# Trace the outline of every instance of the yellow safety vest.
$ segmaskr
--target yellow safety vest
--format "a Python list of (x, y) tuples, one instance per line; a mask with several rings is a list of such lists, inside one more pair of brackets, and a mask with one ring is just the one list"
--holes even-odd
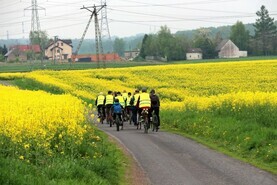
[(138, 105), (137, 104), (138, 99), (140, 95), (141, 94), (135, 94), (134, 97), (134, 106)]
[(114, 103), (114, 99), (113, 95), (106, 95), (106, 100), (105, 104), (108, 105), (112, 105)]
[(128, 94), (126, 93), (122, 93), (122, 96), (124, 100), (127, 100)]
[(105, 96), (103, 95), (99, 95), (97, 99), (97, 107), (99, 105), (103, 105), (104, 103)]
[(117, 96), (116, 98), (118, 99), (120, 104), (124, 107), (125, 107), (125, 102), (122, 96)]
[(150, 107), (151, 106), (151, 102), (150, 95), (147, 93), (141, 93), (140, 96), (139, 108), (146, 107)]
[(128, 96), (126, 102), (127, 106), (131, 106), (130, 103), (130, 99), (131, 101), (132, 96)]

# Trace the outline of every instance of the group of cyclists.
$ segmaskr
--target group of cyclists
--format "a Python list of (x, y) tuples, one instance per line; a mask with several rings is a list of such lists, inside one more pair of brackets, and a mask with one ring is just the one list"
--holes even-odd
[(158, 131), (160, 124), (160, 118), (159, 114), (160, 104), (160, 100), (154, 89), (152, 89), (148, 94), (146, 88), (142, 88), (140, 92), (137, 88), (133, 94), (130, 92), (127, 93), (124, 89), (123, 93), (119, 92), (108, 91), (107, 96), (102, 92), (100, 92), (95, 101), (95, 105), (97, 106), (98, 115), (99, 119), (103, 115), (103, 120), (109, 118), (115, 119), (118, 114), (120, 121), (124, 121), (125, 117), (127, 117), (133, 122), (135, 126), (138, 126), (139, 120), (141, 116), (142, 110), (148, 110), (148, 117), (149, 123), (153, 113), (155, 113), (157, 117), (158, 122), (157, 126), (156, 131)]

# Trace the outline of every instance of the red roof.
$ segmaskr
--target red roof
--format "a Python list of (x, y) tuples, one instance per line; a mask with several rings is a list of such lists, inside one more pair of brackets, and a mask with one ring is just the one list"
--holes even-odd
[(24, 52), (33, 50), (31, 51), (34, 51), (35, 53), (39, 53), (41, 50), (40, 51), (40, 46), (38, 45), (16, 45), (14, 46), (13, 46), (9, 49), (19, 49), (17, 50)]

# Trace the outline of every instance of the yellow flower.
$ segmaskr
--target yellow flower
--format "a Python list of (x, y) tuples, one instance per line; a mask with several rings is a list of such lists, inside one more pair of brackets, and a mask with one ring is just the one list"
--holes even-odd
[(19, 156), (19, 159), (24, 160), (24, 156), (20, 155), (22, 156)]

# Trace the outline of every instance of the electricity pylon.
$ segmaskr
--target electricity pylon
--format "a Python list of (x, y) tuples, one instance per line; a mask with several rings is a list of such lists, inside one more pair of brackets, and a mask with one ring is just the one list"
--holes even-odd
[(38, 35), (38, 40), (42, 55), (44, 51), (43, 51), (40, 35), (40, 30), (41, 32), (39, 17), (38, 10), (45, 10), (45, 8), (38, 6), (37, 1), (38, 0), (32, 0), (32, 5), (24, 9), (25, 10), (31, 10), (32, 12), (31, 29), (31, 33), (34, 34), (35, 34), (36, 31)]
[(32, 5), (24, 9), (25, 10), (31, 10), (32, 12), (31, 28), (32, 33), (33, 32), (35, 31), (39, 31), (41, 30), (40, 25), (38, 10), (45, 10), (45, 8), (38, 6), (37, 1), (38, 0), (32, 0)]
[(98, 16), (99, 11), (105, 7), (107, 5), (94, 6), (96, 5), (89, 7), (86, 7), (84, 6), (80, 9), (85, 9), (91, 12), (92, 13), (89, 20), (87, 25), (85, 29), (81, 39), (76, 49), (75, 54), (76, 55), (77, 55), (81, 46), (87, 31), (92, 20), (92, 19), (94, 15), (95, 27), (95, 35), (96, 51), (96, 55), (98, 68), (100, 67), (99, 63), (100, 59), (99, 54), (101, 54), (101, 58), (103, 61), (104, 66), (105, 69), (105, 59), (103, 60), (103, 50), (101, 35), (101, 32), (99, 27)]
[(111, 37), (109, 28), (107, 15), (106, 0), (101, 0), (101, 5), (102, 5), (106, 6), (101, 10), (101, 26), (102, 40), (107, 40), (109, 42), (108, 47), (108, 51), (113, 52), (113, 49)]

